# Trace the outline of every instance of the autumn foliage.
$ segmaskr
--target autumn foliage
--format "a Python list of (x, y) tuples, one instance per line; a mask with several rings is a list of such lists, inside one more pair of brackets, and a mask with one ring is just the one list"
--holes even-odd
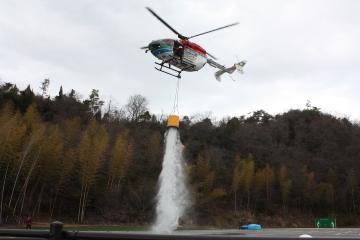
[[(64, 94), (61, 87), (58, 95), (52, 98), (46, 92), (46, 85), (41, 95), (36, 95), (29, 87), (21, 91), (13, 84), (5, 83), (0, 86), (0, 223), (20, 223), (26, 214), (44, 220), (57, 219), (73, 222), (149, 224), (154, 218), (155, 200), (158, 176), (161, 170), (163, 147), (163, 135), (166, 129), (165, 118), (149, 113), (147, 100), (140, 95), (133, 95), (122, 109), (110, 105), (104, 107), (97, 90), (93, 90), (88, 99), (81, 101), (74, 90)], [(360, 129), (359, 124), (321, 112), (319, 108), (308, 106), (302, 110), (292, 110), (274, 117), (261, 110), (253, 112), (252, 115), (234, 117), (215, 122), (208, 118), (193, 120), (185, 115), (180, 126), (182, 141), (185, 146), (186, 171), (193, 202), (191, 209), (183, 221), (189, 224), (240, 224), (238, 217), (245, 212), (255, 216), (284, 216), (295, 213), (301, 213), (310, 216), (335, 216), (346, 225), (347, 216), (360, 216), (360, 197), (358, 173), (360, 169)]]

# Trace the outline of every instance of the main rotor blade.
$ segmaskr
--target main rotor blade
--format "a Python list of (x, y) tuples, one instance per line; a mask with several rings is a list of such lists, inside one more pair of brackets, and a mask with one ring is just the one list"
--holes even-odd
[(202, 35), (216, 31), (226, 28), (234, 26), (240, 24), (237, 22), (235, 23), (234, 23), (221, 27), (215, 29), (202, 33), (198, 34), (188, 37), (188, 39), (196, 37)]
[(178, 35), (178, 36), (180, 39), (184, 39), (187, 37), (185, 37), (178, 32), (173, 28), (159, 16), (150, 8), (148, 7), (145, 8), (161, 22), (166, 26), (173, 32)]

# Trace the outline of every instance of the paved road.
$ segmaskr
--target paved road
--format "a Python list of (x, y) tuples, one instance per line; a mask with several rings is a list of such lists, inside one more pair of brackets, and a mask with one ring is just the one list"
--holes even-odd
[(324, 229), (310, 228), (265, 228), (259, 231), (239, 230), (235, 229), (231, 230), (205, 230), (183, 231), (177, 231), (176, 233), (182, 234), (207, 235), (226, 235), (230, 236), (239, 235), (255, 237), (298, 237), (303, 234), (307, 234), (316, 237), (324, 237), (324, 238), (328, 237), (351, 238), (356, 238), (360, 239), (360, 228), (340, 228), (330, 229), (322, 228)]
[[(240, 230), (236, 229), (220, 230), (216, 229), (212, 230), (180, 230), (169, 234), (159, 235), (158, 233), (142, 231), (143, 232), (126, 232), (122, 231), (106, 232), (92, 232), (80, 231), (82, 232), (67, 231), (71, 240), (72, 235), (79, 237), (91, 237), (93, 240), (95, 235), (104, 239), (104, 234), (107, 234), (108, 239), (122, 239), (127, 240), (131, 239), (154, 240), (190, 240), (194, 239), (201, 240), (230, 240), (243, 239), (247, 237), (255, 237), (266, 238), (266, 237), (274, 239), (281, 238), (298, 238), (300, 235), (307, 234), (313, 237), (326, 239), (330, 238), (334, 239), (335, 238), (360, 239), (360, 228), (345, 228), (327, 229), (305, 228), (266, 228), (259, 231)], [(11, 239), (16, 239), (5, 237), (0, 237), (0, 240)], [(3, 230), (7, 235), (9, 230)], [(208, 238), (206, 236), (214, 236)], [(19, 234), (24, 239), (23, 235)], [(3, 233), (2, 236), (6, 236)], [(201, 236), (198, 238), (195, 236)]]
[[(234, 236), (243, 237), (270, 237), (274, 238), (278, 237), (285, 238), (285, 237), (298, 238), (300, 235), (307, 234), (313, 237), (323, 238), (326, 239), (327, 237), (334, 238), (343, 238), (360, 239), (360, 228), (341, 228), (331, 229), (303, 228), (265, 228), (265, 229), (258, 231), (241, 230), (237, 229), (217, 230), (218, 229), (210, 230), (183, 230), (175, 231), (169, 235), (183, 235), (187, 236), (191, 235), (198, 236), (209, 236), (207, 235), (216, 236), (223, 236), (236, 237)], [(151, 232), (127, 232), (130, 234), (147, 234), (151, 235), (157, 233)]]

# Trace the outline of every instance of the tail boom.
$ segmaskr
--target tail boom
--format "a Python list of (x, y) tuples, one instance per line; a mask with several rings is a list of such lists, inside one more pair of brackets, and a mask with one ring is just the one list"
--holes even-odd
[(225, 73), (231, 74), (236, 70), (241, 73), (243, 73), (243, 67), (245, 66), (246, 62), (247, 61), (241, 61), (237, 63), (236, 62), (233, 66), (226, 68), (225, 66), (221, 65), (220, 64), (216, 62), (211, 59), (207, 59), (209, 60), (207, 61), (210, 66), (220, 69), (220, 70), (215, 73), (215, 77), (217, 81), (221, 81), (221, 75), (223, 75)]
[(232, 74), (236, 69), (239, 73), (243, 73), (243, 68), (246, 63), (246, 61), (243, 61), (236, 63), (232, 66), (228, 68), (222, 69), (218, 71), (215, 73), (215, 77), (217, 81), (221, 81), (221, 75), (223, 75), (225, 73)]

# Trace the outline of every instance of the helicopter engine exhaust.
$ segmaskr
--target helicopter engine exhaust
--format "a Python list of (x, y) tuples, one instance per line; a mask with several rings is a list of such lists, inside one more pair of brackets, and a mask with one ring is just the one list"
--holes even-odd
[(232, 74), (236, 69), (239, 73), (243, 73), (243, 67), (245, 66), (246, 62), (247, 61), (243, 61), (236, 63), (231, 67), (222, 69), (216, 72), (215, 75), (216, 80), (220, 82), (221, 80), (221, 75), (223, 75), (225, 73)]

